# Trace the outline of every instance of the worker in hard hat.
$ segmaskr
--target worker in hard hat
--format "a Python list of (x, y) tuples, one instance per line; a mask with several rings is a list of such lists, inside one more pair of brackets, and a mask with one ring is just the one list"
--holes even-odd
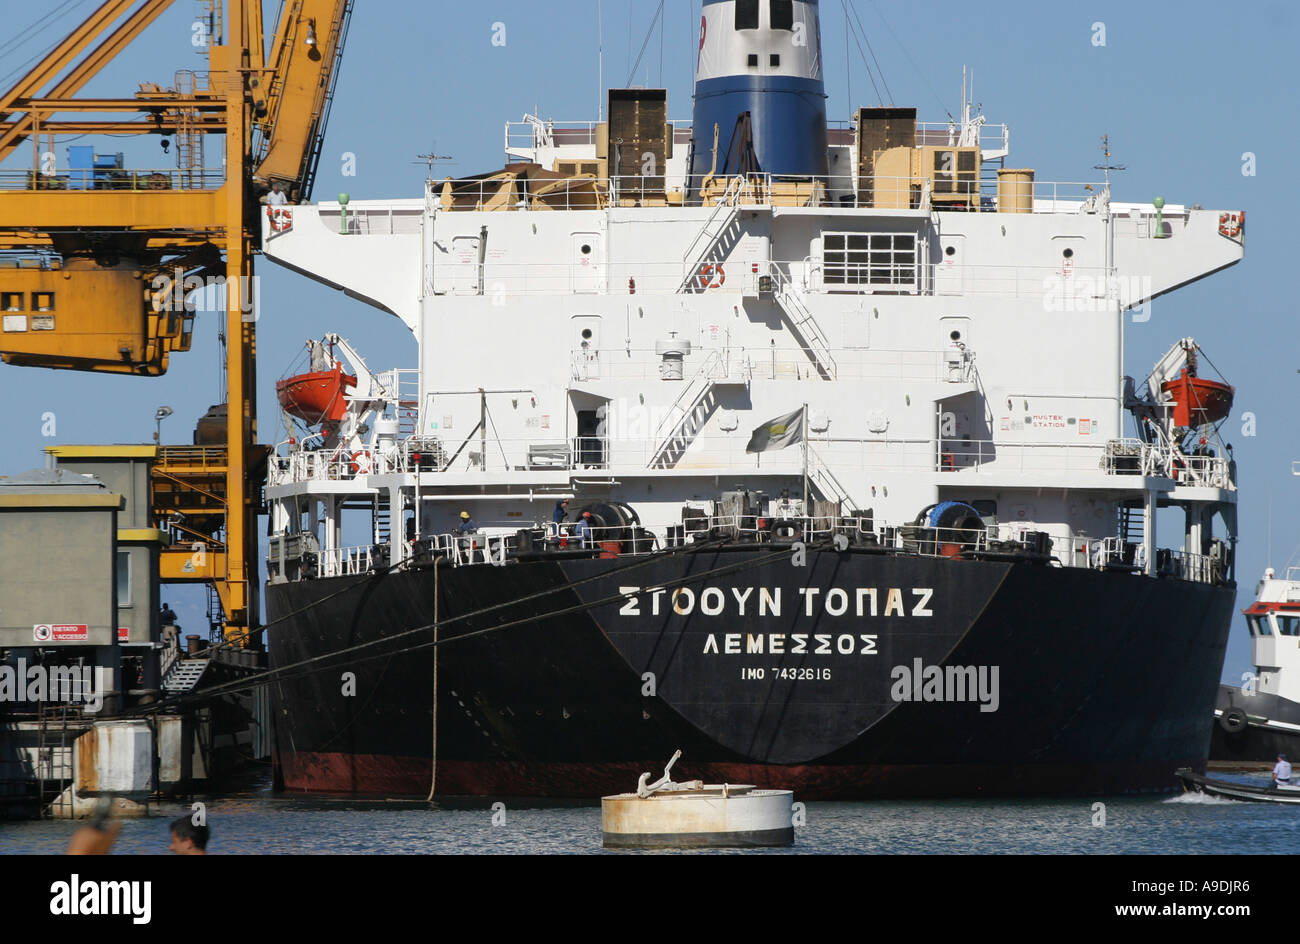
[(460, 514), (460, 521), (457, 529), (457, 533), (462, 534), (466, 534), (477, 531), (477, 526), (473, 521), (468, 511), (462, 511)]
[(590, 511), (584, 511), (575, 526), (574, 535), (580, 543), (580, 546), (585, 548), (591, 546), (592, 540), (592, 516)]

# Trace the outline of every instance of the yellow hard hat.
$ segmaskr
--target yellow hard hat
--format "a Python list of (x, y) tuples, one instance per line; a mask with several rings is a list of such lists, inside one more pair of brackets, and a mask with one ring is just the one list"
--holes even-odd
[(462, 511), (459, 516), (463, 519), (469, 519), (470, 515), (468, 511)]

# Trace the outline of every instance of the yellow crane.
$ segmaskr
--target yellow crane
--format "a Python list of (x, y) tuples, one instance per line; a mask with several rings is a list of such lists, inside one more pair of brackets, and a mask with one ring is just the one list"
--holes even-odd
[[(256, 640), (257, 608), (256, 516), (260, 509), (260, 484), (268, 449), (257, 445), (255, 389), (256, 313), (250, 309), (253, 257), (261, 242), (261, 195), (276, 181), (293, 201), (310, 197), (353, 0), (283, 0), (268, 45), (261, 0), (208, 0), (198, 28), (207, 51), (207, 74), (178, 72), (169, 84), (146, 82), (130, 98), (78, 98), (84, 86), (165, 11), (174, 0), (107, 0), (0, 98), (0, 161), (30, 141), (32, 169), (0, 173), (0, 358), (8, 364), (153, 376), (166, 372), (171, 352), (189, 350), (193, 323), (184, 298), (195, 287), (225, 280), (228, 414), (223, 445), (160, 448), (154, 467), (155, 514), (190, 532), (195, 544), (163, 554), (162, 579), (211, 581), (221, 598), (226, 639), (243, 644)], [(78, 164), (60, 169), (52, 149), (61, 135), (154, 135), (176, 147), (176, 167), (131, 169), (116, 156), (81, 152)], [(224, 139), (224, 170), (204, 167), (202, 141), (211, 134)]]

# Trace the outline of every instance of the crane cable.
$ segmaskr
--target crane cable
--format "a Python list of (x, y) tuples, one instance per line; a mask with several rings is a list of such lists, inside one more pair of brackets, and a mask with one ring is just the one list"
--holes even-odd
[[(34, 21), (0, 46), (0, 55), (17, 48), (24, 42), (35, 37), (63, 18), (68, 8), (85, 4), (89, 0), (64, 0), (63, 4)], [(60, 44), (56, 42), (25, 61), (16, 68), (0, 78), (0, 84), (14, 77), (20, 77), (33, 65), (50, 54)]]

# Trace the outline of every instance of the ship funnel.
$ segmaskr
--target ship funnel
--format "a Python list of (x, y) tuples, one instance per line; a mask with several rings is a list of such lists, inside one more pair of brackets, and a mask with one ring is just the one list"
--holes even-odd
[(762, 171), (773, 175), (824, 176), (827, 172), (827, 129), (817, 0), (703, 0), (693, 111), (692, 189), (698, 191), (702, 178), (711, 173), (723, 176)]

